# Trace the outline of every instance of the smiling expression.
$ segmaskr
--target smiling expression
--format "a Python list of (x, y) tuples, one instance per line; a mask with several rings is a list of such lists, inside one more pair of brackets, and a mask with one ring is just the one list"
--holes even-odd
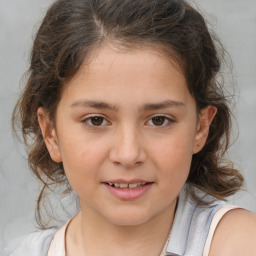
[(209, 125), (213, 115), (208, 111), (199, 116), (196, 110), (196, 104), (187, 87), (186, 80), (181, 70), (164, 57), (148, 49), (129, 52), (120, 52), (109, 47), (102, 47), (94, 56), (88, 64), (84, 63), (74, 77), (66, 84), (57, 108), (56, 125), (49, 134), (45, 132), (47, 124), (43, 109), (39, 109), (39, 122), (44, 135), (46, 144), (53, 160), (57, 162), (62, 161), (69, 183), (79, 196), (82, 209), (86, 209), (94, 214), (111, 223), (122, 225), (135, 225), (144, 223), (167, 210), (174, 209), (177, 197), (188, 176), (193, 154), (198, 152), (203, 146), (207, 137)]

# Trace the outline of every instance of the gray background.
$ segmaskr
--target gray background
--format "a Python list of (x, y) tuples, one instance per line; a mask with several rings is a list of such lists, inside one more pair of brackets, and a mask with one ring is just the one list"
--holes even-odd
[[(33, 231), (33, 217), (39, 184), (31, 175), (26, 163), (24, 149), (13, 137), (10, 122), (11, 112), (24, 82), (22, 76), (28, 65), (29, 53), (32, 43), (33, 36), (47, 8), (52, 1), (48, 0), (0, 0), (0, 71), (1, 75), (0, 94), (0, 193), (0, 255), (4, 255), (3, 248), (4, 243), (15, 237)], [(247, 192), (240, 192), (229, 200), (234, 203), (256, 212), (256, 155), (255, 151), (256, 133), (256, 0), (200, 0), (196, 1), (214, 30), (216, 31), (232, 58), (234, 67), (233, 76), (239, 88), (236, 92), (237, 98), (237, 110), (235, 114), (239, 128), (239, 138), (231, 149), (230, 154), (237, 166), (245, 176)]]

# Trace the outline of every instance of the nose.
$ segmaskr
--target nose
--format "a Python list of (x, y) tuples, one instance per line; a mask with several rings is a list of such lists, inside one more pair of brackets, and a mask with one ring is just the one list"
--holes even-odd
[(145, 161), (147, 157), (142, 138), (137, 128), (129, 127), (126, 126), (115, 131), (114, 139), (113, 141), (114, 143), (109, 155), (110, 160), (116, 165), (119, 165), (124, 167), (125, 168), (130, 168), (138, 166), (145, 162)]

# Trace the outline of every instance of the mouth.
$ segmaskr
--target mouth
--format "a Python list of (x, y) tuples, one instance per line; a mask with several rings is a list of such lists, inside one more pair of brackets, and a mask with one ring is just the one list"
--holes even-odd
[(125, 183), (109, 182), (104, 182), (105, 184), (115, 188), (124, 189), (136, 189), (146, 185), (150, 183), (153, 183), (151, 182), (143, 182), (129, 183)]
[(142, 196), (147, 193), (151, 189), (154, 182), (148, 182), (141, 180), (126, 181), (122, 180), (115, 180), (113, 181), (103, 182), (103, 184), (107, 190), (108, 191), (114, 196), (119, 199), (124, 200), (134, 200)]

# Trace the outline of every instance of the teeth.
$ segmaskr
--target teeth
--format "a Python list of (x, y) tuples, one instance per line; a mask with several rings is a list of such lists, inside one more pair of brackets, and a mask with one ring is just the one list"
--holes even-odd
[(118, 188), (120, 187), (120, 184), (118, 183), (114, 183), (114, 186)]
[(136, 186), (140, 186), (138, 184), (140, 183), (135, 183), (133, 184), (129, 184), (129, 188), (131, 188), (132, 189), (138, 187)]
[(111, 186), (115, 185), (113, 186), (117, 188), (128, 189), (126, 188), (133, 189), (144, 185), (147, 183), (133, 183), (129, 184), (125, 183), (107, 183)]
[(118, 184), (120, 185), (120, 188), (128, 188), (129, 184), (122, 183)]

